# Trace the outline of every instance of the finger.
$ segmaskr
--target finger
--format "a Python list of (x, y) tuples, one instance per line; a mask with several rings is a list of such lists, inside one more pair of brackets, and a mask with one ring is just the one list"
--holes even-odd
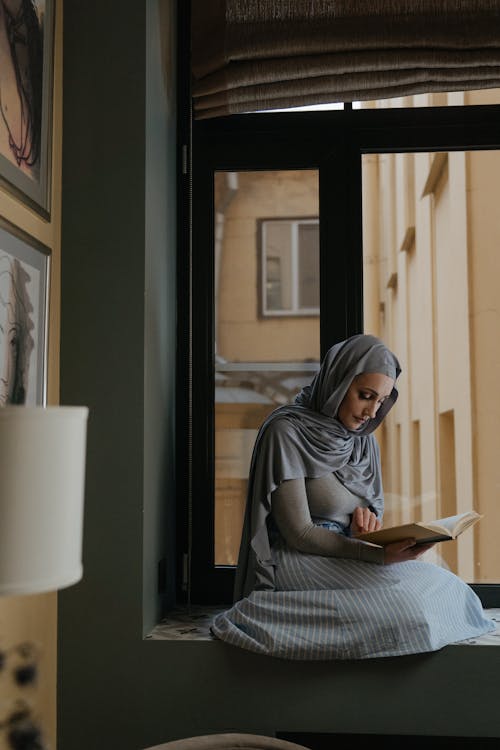
[(354, 511), (354, 519), (360, 528), (364, 527), (363, 526), (363, 509), (360, 507), (356, 507)]
[(399, 550), (402, 552), (416, 546), (416, 540), (413, 538), (408, 538), (410, 539), (403, 540), (397, 543)]
[(369, 509), (365, 509), (365, 522), (366, 526), (369, 531), (373, 531), (375, 528), (375, 524), (377, 519), (375, 514)]
[(364, 531), (368, 531), (369, 529), (368, 523), (368, 519), (365, 512), (365, 509), (359, 506), (358, 511), (358, 524), (361, 530)]

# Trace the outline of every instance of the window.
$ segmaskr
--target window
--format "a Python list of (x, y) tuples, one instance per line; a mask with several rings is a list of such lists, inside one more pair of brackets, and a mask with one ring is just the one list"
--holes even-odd
[[(236, 565), (246, 499), (247, 483), (253, 445), (260, 425), (272, 410), (283, 403), (291, 402), (300, 389), (309, 382), (319, 363), (319, 194), (318, 171), (302, 170), (216, 171), (214, 175), (214, 278), (213, 288), (214, 342), (214, 390), (213, 395), (214, 421), (214, 564), (220, 567)], [(267, 299), (275, 302), (273, 314), (262, 315), (262, 289), (265, 303), (269, 268), (280, 271), (271, 279), (275, 285)], [(298, 203), (317, 218), (281, 218), (292, 211)], [(315, 281), (317, 301), (315, 309), (309, 304), (307, 288), (311, 277)], [(263, 205), (269, 218), (259, 219)], [(282, 310), (285, 301), (288, 309)]]
[(261, 308), (263, 316), (283, 315), (319, 315), (319, 219), (315, 219), (266, 219), (259, 222), (261, 247), (260, 260), (262, 272), (261, 287)]
[[(479, 154), (470, 167), (500, 148), (500, 105), (482, 106), (254, 114), (193, 123), (192, 228), (191, 254), (186, 243), (179, 257), (182, 294), (188, 301), (180, 313), (180, 382), (189, 384), (178, 403), (184, 437), (179, 442), (180, 546), (190, 574), (183, 593), (194, 603), (230, 603), (253, 437), (266, 411), (291, 398), (304, 381), (311, 378), (323, 354), (336, 341), (363, 330), (379, 334), (391, 344), (403, 361), (421, 368), (417, 353), (429, 308), (423, 303), (431, 293), (440, 339), (445, 342), (449, 311), (442, 306), (440, 287), (429, 288), (422, 274), (422, 248), (437, 271), (433, 278), (453, 290), (446, 268), (461, 224), (447, 219), (446, 170), (459, 168), (461, 158), (442, 157), (469, 149)], [(406, 366), (400, 388), (402, 409), (395, 424), (384, 425), (379, 434), (384, 471), (389, 472), (386, 497), (395, 500), (394, 521), (426, 512), (429, 490), (429, 400), (435, 399), (437, 381), (424, 382), (419, 392), (409, 382)], [(456, 477), (463, 469), (463, 410), (442, 397), (434, 417), (434, 434), (439, 436), (441, 456), (436, 455), (434, 492), (443, 494), (445, 504), (453, 501), (453, 487), (443, 485), (445, 450), (453, 452)], [(483, 341), (478, 318), (471, 320), (464, 316), (464, 325), (473, 325), (469, 377), (477, 383), (472, 393), (490, 393), (486, 368), (477, 369), (478, 351), (494, 339), (493, 332)], [(492, 555), (484, 557), (490, 568), (475, 579), (490, 607), (499, 605), (500, 577)], [(283, 209), (281, 189), (292, 180), (303, 191), (310, 175), (317, 184), (316, 208), (305, 207), (302, 193)], [(481, 466), (490, 467), (486, 445), (479, 434), (476, 447), (479, 462), (466, 474), (476, 488), (486, 481)], [(498, 237), (484, 238), (490, 266), (496, 268)], [(301, 337), (305, 343), (288, 356), (285, 345)], [(491, 540), (496, 519), (477, 530)], [(493, 296), (498, 273), (484, 276)], [(477, 273), (469, 282), (468, 294), (476, 294)], [(470, 563), (465, 563), (465, 576), (473, 584)], [(476, 251), (472, 242), (469, 248), (469, 265)], [(423, 406), (409, 409), (413, 397)], [(463, 563), (465, 550), (458, 550), (457, 560)], [(243, 184), (252, 200), (244, 202)]]

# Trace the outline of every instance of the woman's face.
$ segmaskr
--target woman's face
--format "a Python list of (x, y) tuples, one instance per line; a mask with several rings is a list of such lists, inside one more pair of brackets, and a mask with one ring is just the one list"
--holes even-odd
[(373, 419), (384, 400), (391, 394), (395, 381), (386, 375), (378, 373), (364, 373), (355, 377), (342, 401), (338, 411), (337, 417), (348, 430), (359, 430), (369, 419)]

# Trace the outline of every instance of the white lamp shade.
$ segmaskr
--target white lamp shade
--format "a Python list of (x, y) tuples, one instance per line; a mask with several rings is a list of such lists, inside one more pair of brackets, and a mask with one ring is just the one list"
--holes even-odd
[(86, 441), (88, 407), (56, 406), (50, 407), (6, 406), (0, 409), (0, 595), (28, 594), (64, 588), (77, 582), (82, 576), (82, 550)]

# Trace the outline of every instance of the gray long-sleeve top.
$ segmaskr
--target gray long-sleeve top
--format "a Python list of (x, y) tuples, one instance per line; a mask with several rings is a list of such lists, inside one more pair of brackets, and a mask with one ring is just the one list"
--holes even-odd
[(357, 506), (367, 506), (366, 501), (350, 492), (333, 473), (319, 478), (285, 480), (272, 494), (272, 515), (281, 534), (289, 546), (305, 553), (361, 560), (383, 565), (384, 559), (383, 549), (318, 525), (315, 521), (333, 521), (348, 529), (351, 521), (351, 516)]

